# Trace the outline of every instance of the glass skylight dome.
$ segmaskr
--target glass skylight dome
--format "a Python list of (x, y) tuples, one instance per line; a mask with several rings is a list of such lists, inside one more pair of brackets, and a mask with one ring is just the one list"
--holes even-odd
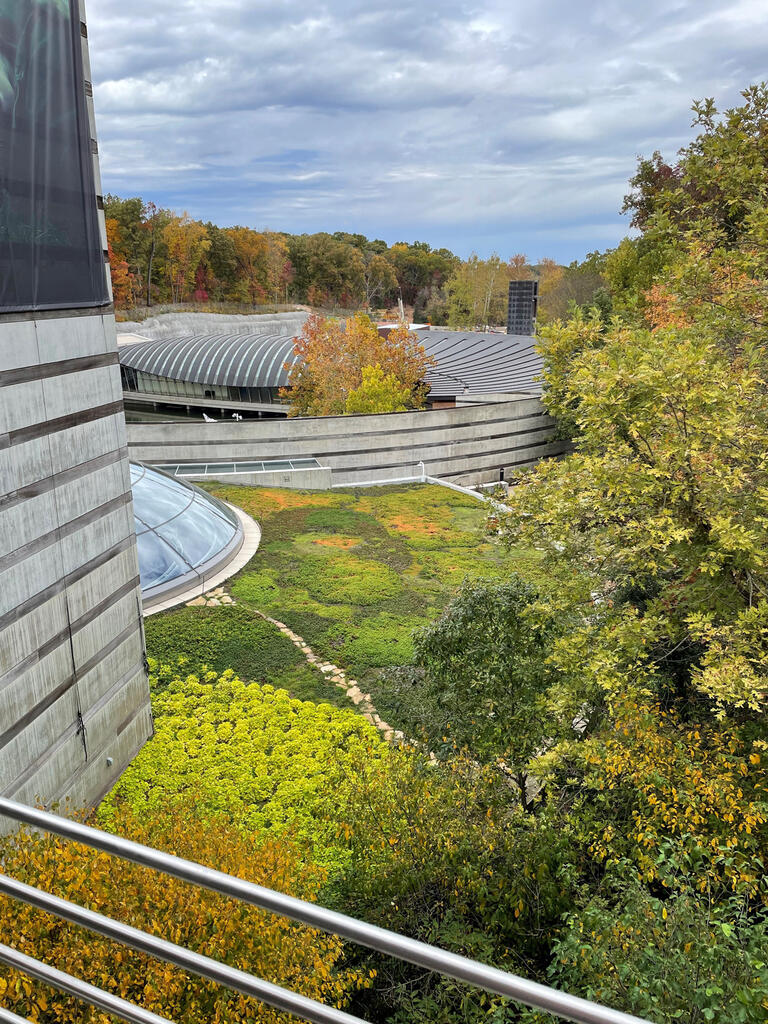
[(197, 588), (202, 592), (206, 578), (211, 578), (236, 555), (243, 542), (243, 528), (238, 518), (228, 506), (199, 488), (177, 477), (173, 478), (158, 470), (141, 464), (130, 464), (142, 596), (145, 605), (188, 589)]

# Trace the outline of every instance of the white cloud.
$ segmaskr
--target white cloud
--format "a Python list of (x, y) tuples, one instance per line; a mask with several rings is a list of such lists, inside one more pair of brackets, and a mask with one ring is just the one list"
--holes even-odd
[(739, 0), (726, 6), (714, 0), (650, 0), (642, 5), (600, 0), (587, 5), (555, 0), (536, 5), (509, 4), (509, 0), (355, 0), (320, 0), (311, 11), (286, 0), (133, 0), (89, 0), (89, 31), (105, 189), (139, 195), (220, 223), (242, 222), (294, 231), (347, 229), (389, 239), (422, 238), (467, 254), (472, 248), (571, 258), (616, 241), (627, 229), (617, 212), (637, 155), (660, 147), (669, 157), (689, 138), (691, 100), (713, 94), (722, 105), (738, 102), (738, 90), (762, 77), (768, 30), (762, 0)]

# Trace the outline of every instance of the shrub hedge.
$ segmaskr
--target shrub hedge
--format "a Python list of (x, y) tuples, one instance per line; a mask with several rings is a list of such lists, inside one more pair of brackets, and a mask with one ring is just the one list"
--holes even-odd
[(269, 685), (247, 684), (228, 671), (217, 678), (202, 680), (194, 675), (172, 678), (166, 685), (154, 686), (155, 735), (129, 767), (99, 810), (100, 819), (108, 824), (120, 806), (126, 803), (139, 820), (150, 820), (171, 799), (181, 802), (194, 792), (200, 815), (222, 814), (245, 831), (263, 836), (289, 835), (300, 842), (316, 848), (317, 863), (333, 863), (340, 856), (321, 826), (324, 804), (333, 804), (338, 786), (352, 760), (380, 758), (387, 747), (375, 728), (355, 712), (292, 698), (288, 692)]

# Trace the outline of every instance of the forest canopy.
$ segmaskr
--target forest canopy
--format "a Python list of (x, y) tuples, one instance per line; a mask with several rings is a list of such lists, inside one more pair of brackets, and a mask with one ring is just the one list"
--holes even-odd
[(465, 262), (446, 248), (433, 249), (426, 241), (388, 243), (347, 232), (294, 235), (275, 231), (257, 231), (246, 226), (222, 227), (146, 203), (139, 197), (123, 199), (107, 194), (105, 204), (114, 300), (119, 311), (164, 303), (190, 303), (203, 307), (213, 302), (249, 306), (301, 303), (325, 310), (385, 310), (396, 307), (400, 298), (414, 320), (462, 330), (506, 325), (508, 284), (512, 280), (537, 278), (540, 283), (540, 318), (544, 321), (566, 314), (571, 303), (588, 303), (606, 288), (598, 255), (564, 268), (547, 258), (532, 266), (520, 253), (506, 260), (494, 253), (485, 260), (473, 253)]

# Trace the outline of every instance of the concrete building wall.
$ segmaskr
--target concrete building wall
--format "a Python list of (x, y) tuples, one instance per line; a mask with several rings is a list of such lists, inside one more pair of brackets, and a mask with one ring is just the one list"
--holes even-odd
[[(114, 319), (108, 308), (0, 315), (0, 794), (20, 801), (77, 807), (92, 805), (109, 789), (152, 732), (124, 415)], [(92, 141), (95, 137), (84, 10), (80, 4), (86, 98)], [(95, 205), (101, 206), (99, 169), (94, 140)], [(100, 234), (106, 251), (104, 216), (100, 210)]]
[(109, 788), (152, 731), (141, 619), (141, 605), (119, 370), (112, 315), (92, 312), (88, 315), (0, 318), (0, 794), (29, 802), (71, 801), (73, 805), (89, 805)]
[(323, 466), (331, 468), (333, 484), (416, 475), (423, 460), (427, 474), (465, 485), (488, 482), (499, 479), (499, 472), (533, 464), (543, 457), (562, 453), (565, 445), (554, 438), (555, 424), (537, 398), (523, 398), (463, 408), (364, 416), (344, 416), (261, 421), (202, 423), (157, 422), (127, 424), (130, 458), (151, 463), (216, 462), (313, 457)]

